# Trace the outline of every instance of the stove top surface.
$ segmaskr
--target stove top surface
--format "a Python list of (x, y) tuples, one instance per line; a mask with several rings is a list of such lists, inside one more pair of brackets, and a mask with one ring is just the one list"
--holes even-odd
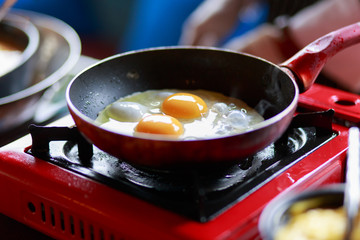
[[(290, 191), (297, 191), (343, 181), (347, 144), (347, 127), (339, 124), (354, 124), (356, 120), (352, 114), (349, 118), (340, 117), (335, 108), (335, 118), (330, 128), (324, 126), (322, 118), (318, 119), (317, 126), (293, 126), (296, 130), (288, 132), (287, 140), (281, 139), (264, 150), (272, 153), (273, 160), (269, 160), (269, 155), (260, 153), (247, 160), (226, 169), (218, 169), (215, 175), (207, 171), (160, 173), (139, 169), (111, 157), (97, 158), (105, 155), (95, 147), (90, 161), (84, 161), (78, 157), (77, 144), (71, 141), (50, 142), (51, 157), (47, 160), (30, 155), (32, 141), (29, 134), (5, 146), (0, 149), (0, 189), (8, 198), (0, 198), (0, 212), (14, 219), (57, 239), (73, 238), (78, 239), (97, 238), (101, 239), (124, 238), (143, 239), (150, 235), (160, 239), (253, 239), (257, 237), (257, 220), (264, 206), (275, 197)], [(310, 91), (308, 95), (300, 96), (300, 106), (311, 112), (309, 105), (313, 104), (316, 110), (329, 108), (318, 103), (308, 103), (307, 97), (317, 93)], [(71, 117), (67, 116), (49, 125), (69, 127), (73, 125)], [(277, 145), (286, 145), (285, 150), (275, 151)], [(186, 212), (178, 210), (184, 207), (183, 203), (194, 204), (192, 208), (185, 204)], [(159, 192), (166, 197), (162, 200), (154, 192)], [(306, 145), (315, 141), (316, 147)], [(131, 189), (134, 184), (137, 192), (133, 193)], [(225, 204), (219, 204), (218, 199), (224, 200)], [(179, 181), (178, 175), (186, 181)], [(314, 136), (320, 132), (319, 138)], [(215, 179), (208, 176), (216, 175)], [(302, 123), (308, 121), (303, 118)]]
[[(177, 170), (167, 170), (145, 169), (134, 166), (107, 154), (91, 145), (82, 144), (82, 148), (78, 148), (79, 135), (75, 128), (46, 127), (31, 127), (33, 142), (43, 142), (43, 136), (49, 140), (49, 135), (57, 139), (60, 131), (63, 137), (65, 132), (70, 132), (64, 137), (64, 141), (44, 141), (45, 148), (50, 145), (48, 152), (44, 153), (43, 146), (35, 145), (27, 152), (33, 155), (51, 163), (131, 195), (196, 221), (203, 222), (209, 221), (243, 199), (292, 165), (299, 161), (307, 155), (338, 135), (331, 128), (333, 111), (308, 114), (301, 114), (295, 117), (291, 126), (281, 139), (253, 156), (239, 160), (239, 163), (223, 166), (212, 166), (208, 168), (193, 168)], [(318, 118), (322, 119), (321, 126), (308, 127)], [(310, 125), (305, 121), (312, 119)]]

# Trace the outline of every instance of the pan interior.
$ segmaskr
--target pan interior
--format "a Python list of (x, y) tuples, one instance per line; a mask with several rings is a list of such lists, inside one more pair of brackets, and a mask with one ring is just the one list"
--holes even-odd
[(229, 96), (241, 99), (256, 110), (267, 119), (276, 115), (286, 109), (294, 100), (296, 92), (296, 86), (289, 76), (278, 67), (266, 61), (250, 56), (237, 53), (213, 49), (191, 48), (167, 48), (162, 49), (141, 51), (123, 54), (104, 60), (80, 74), (71, 84), (69, 91), (69, 98), (76, 109), (93, 120), (102, 109), (119, 98), (137, 92), (152, 89), (202, 89), (219, 92)]

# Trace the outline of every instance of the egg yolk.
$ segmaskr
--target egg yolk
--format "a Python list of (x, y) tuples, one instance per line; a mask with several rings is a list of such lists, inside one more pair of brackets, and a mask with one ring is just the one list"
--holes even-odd
[(203, 99), (193, 94), (187, 93), (176, 93), (167, 97), (163, 102), (161, 108), (162, 112), (173, 117), (183, 119), (191, 119), (198, 118), (202, 116), (202, 114), (206, 113), (208, 109), (206, 104)]
[(173, 117), (167, 115), (157, 114), (152, 114), (154, 115), (149, 115), (141, 119), (135, 128), (135, 132), (147, 133), (156, 134), (160, 134), (176, 136), (177, 137), (183, 134), (184, 130), (182, 125), (178, 120)]

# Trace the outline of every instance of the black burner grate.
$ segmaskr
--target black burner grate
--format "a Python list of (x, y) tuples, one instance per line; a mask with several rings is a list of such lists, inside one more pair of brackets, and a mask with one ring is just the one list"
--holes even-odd
[(210, 220), (250, 194), (258, 189), (273, 178), (304, 157), (336, 136), (332, 129), (332, 122), (333, 110), (323, 112), (300, 114), (295, 117), (287, 131), (280, 139), (255, 155), (244, 160), (239, 164), (213, 169), (202, 169), (198, 168), (179, 171), (158, 171), (146, 169), (140, 169), (107, 154), (86, 142), (76, 128), (58, 127), (40, 127), (32, 125), (30, 131), (33, 138), (33, 145), (29, 153), (37, 157), (102, 183), (119, 190), (200, 222), (205, 222)]

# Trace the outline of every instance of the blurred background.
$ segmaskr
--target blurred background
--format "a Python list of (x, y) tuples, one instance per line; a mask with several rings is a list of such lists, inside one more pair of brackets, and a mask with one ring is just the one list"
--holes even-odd
[[(14, 8), (29, 10), (50, 15), (60, 19), (67, 23), (74, 28), (81, 37), (83, 49), (83, 54), (100, 59), (114, 54), (120, 52), (150, 47), (161, 46), (177, 45), (179, 40), (183, 24), (186, 19), (203, 0), (173, 0), (169, 1), (159, 0), (68, 0), (18, 0)], [(274, 0), (260, 2), (251, 7), (239, 17), (239, 23), (229, 35), (228, 38), (236, 35), (240, 35), (263, 22), (271, 21), (278, 15), (285, 13), (290, 15), (307, 5), (311, 4), (315, 0), (299, 0), (287, 1)]]
[[(18, 0), (13, 8), (28, 10), (49, 15), (60, 19), (74, 28), (80, 37), (82, 45), (82, 55), (100, 59), (122, 52), (152, 47), (178, 45), (184, 23), (190, 15), (204, 0)], [(244, 34), (265, 22), (273, 22), (278, 16), (285, 15), (291, 16), (317, 1), (313, 0), (242, 0), (254, 3), (240, 14), (237, 22), (229, 34), (222, 39), (223, 43), (232, 38)], [(35, 235), (32, 229), (26, 228), (26, 231), (19, 231), (15, 221), (0, 216), (0, 229), (7, 239), (28, 239), (29, 232)], [(2, 135), (3, 139), (12, 137), (17, 136), (13, 131)], [(41, 234), (36, 236), (32, 239), (49, 239)], [(18, 135), (22, 134), (23, 128), (20, 127)], [(54, 100), (59, 95), (54, 94)], [(67, 107), (65, 102), (62, 107)], [(64, 86), (59, 90), (65, 90)], [(0, 0), (1, 4), (5, 0)]]

